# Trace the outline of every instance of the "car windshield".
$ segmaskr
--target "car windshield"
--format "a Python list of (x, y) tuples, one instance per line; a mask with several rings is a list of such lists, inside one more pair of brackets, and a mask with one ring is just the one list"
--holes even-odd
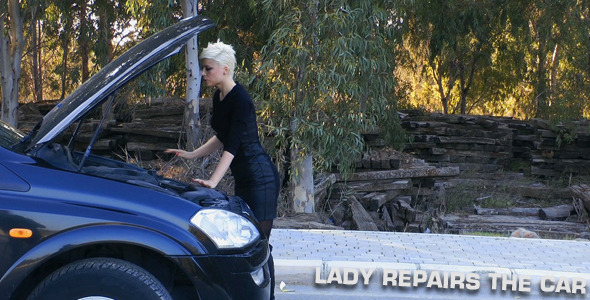
[(22, 133), (13, 127), (6, 123), (2, 121), (0, 121), (0, 146), (5, 148), (9, 148), (16, 144), (24, 137), (23, 133)]

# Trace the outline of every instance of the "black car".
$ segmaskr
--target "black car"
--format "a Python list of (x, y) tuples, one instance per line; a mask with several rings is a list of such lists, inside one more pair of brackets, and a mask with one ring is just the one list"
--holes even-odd
[(0, 299), (81, 299), (85, 300), (130, 299), (269, 299), (270, 281), (267, 263), (269, 252), (268, 240), (262, 235), (250, 209), (241, 199), (218, 191), (162, 177), (155, 172), (116, 160), (92, 154), (92, 147), (102, 126), (98, 126), (86, 151), (73, 150), (73, 145), (83, 121), (95, 107), (112, 102), (121, 87), (150, 67), (180, 51), (187, 41), (214, 24), (204, 16), (185, 19), (143, 41), (105, 67), (49, 112), (37, 126), (26, 135), (4, 123), (0, 123), (0, 281)]

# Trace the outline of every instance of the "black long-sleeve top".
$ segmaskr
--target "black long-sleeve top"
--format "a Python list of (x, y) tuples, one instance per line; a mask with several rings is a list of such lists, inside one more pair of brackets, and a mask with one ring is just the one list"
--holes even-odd
[(234, 160), (239, 159), (244, 156), (244, 147), (249, 144), (256, 143), (260, 143), (257, 128), (255, 108), (251, 99), (248, 93), (240, 84), (236, 84), (221, 102), (220, 99), (220, 90), (216, 91), (213, 98), (213, 110), (211, 122), (211, 126), (215, 130), (217, 138), (223, 143), (224, 150), (234, 155)]

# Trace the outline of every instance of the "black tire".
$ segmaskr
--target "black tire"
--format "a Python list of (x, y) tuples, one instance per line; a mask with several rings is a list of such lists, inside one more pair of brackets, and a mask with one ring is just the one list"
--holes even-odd
[(110, 258), (90, 258), (71, 263), (59, 269), (43, 280), (28, 297), (29, 300), (76, 300), (88, 297), (97, 297), (94, 299), (111, 299), (122, 300), (131, 299), (154, 300), (172, 300), (171, 296), (162, 284), (151, 274), (142, 268), (126, 261)]

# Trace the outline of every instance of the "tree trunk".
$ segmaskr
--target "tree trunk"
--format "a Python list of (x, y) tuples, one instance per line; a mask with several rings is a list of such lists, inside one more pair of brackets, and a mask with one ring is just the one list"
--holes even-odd
[[(313, 177), (313, 160), (311, 155), (302, 153), (300, 147), (296, 144), (292, 142), (290, 148), (290, 179), (293, 198), (293, 205), (295, 212), (300, 212), (311, 213), (315, 211)], [(290, 131), (294, 136), (298, 131), (299, 124), (296, 117), (294, 116), (290, 123)], [(295, 95), (295, 101), (296, 103), (304, 101), (302, 92), (300, 87), (298, 85)], [(297, 73), (297, 83), (300, 84), (303, 82), (304, 74), (304, 68), (300, 67)]]
[(466, 108), (467, 96), (474, 79), (475, 69), (476, 71), (477, 56), (480, 51), (479, 45), (473, 56), (471, 59), (470, 66), (469, 74), (467, 78), (465, 76), (465, 64), (463, 63), (461, 64), (460, 73), (460, 90), (461, 94), (460, 97), (460, 114), (466, 114)]
[(8, 11), (10, 26), (9, 30), (4, 26), (7, 21), (6, 14), (0, 14), (0, 70), (2, 90), (2, 111), (1, 116), (4, 121), (16, 127), (18, 122), (18, 94), (19, 86), (18, 82), (21, 74), (21, 64), (24, 45), (23, 23), (20, 4), (18, 0), (8, 0)]
[(445, 91), (444, 82), (443, 84), (444, 73), (442, 69), (443, 67), (442, 63), (438, 62), (431, 62), (430, 68), (431, 66), (432, 74), (434, 79), (437, 84), (439, 93), (441, 98), (441, 102), (443, 110), (443, 112), (445, 115), (449, 113), (448, 106), (449, 101), (454, 84), (456, 80), (450, 75), (448, 81), (447, 91)]
[(32, 19), (30, 28), (31, 32), (32, 56), (32, 72), (33, 76), (34, 96), (35, 102), (40, 102), (43, 100), (42, 85), (41, 73), (40, 64), (41, 51), (40, 42), (40, 33), (41, 31), (40, 22), (37, 18), (38, 6), (31, 7), (31, 19)]
[(62, 54), (61, 87), (61, 94), (60, 99), (64, 99), (66, 94), (66, 88), (67, 78), (68, 70), (67, 72), (68, 64), (69, 40), (69, 34), (66, 32), (69, 30), (64, 30), (62, 38), (62, 43), (61, 43), (63, 54)]
[[(315, 212), (313, 156), (309, 153), (301, 153), (301, 148), (297, 145), (292, 145), (291, 149), (291, 183), (293, 195), (293, 207), (296, 212), (312, 213)], [(315, 0), (310, 2), (308, 7), (309, 21), (304, 26), (309, 26), (307, 32), (311, 32), (310, 36), (312, 52), (311, 50), (312, 61), (308, 56), (301, 60), (303, 65), (299, 67), (297, 74), (297, 80), (295, 98), (295, 103), (305, 102), (304, 95), (305, 70), (309, 69), (308, 65), (312, 63), (319, 57), (318, 47), (319, 41), (317, 31), (319, 1)], [(294, 135), (298, 130), (298, 123), (294, 117), (290, 125), (290, 130)]]
[(79, 47), (81, 63), (81, 83), (85, 82), (89, 77), (89, 40), (89, 26), (87, 7), (87, 1), (81, 1), (79, 9), (80, 30)]
[(547, 61), (545, 53), (546, 49), (546, 42), (541, 35), (538, 42), (537, 59), (537, 68), (535, 72), (534, 81), (533, 87), (534, 87), (536, 118), (549, 118), (548, 105), (548, 100), (550, 97), (549, 92), (547, 88), (547, 83), (545, 78), (547, 69)]
[(302, 160), (295, 157), (292, 158), (293, 168), (298, 176), (293, 181), (293, 203), (295, 212), (302, 213), (311, 213), (315, 212), (313, 172), (313, 160), (311, 155), (307, 155)]
[[(199, 110), (200, 94), (201, 75), (198, 56), (198, 37), (195, 37), (187, 43), (186, 52), (187, 83), (186, 98), (185, 120), (186, 140), (186, 147), (189, 152), (197, 148), (200, 125), (200, 114)], [(196, 16), (198, 15), (198, 0), (183, 0), (183, 13), (185, 17)]]
[[(96, 1), (95, 4), (98, 8), (98, 32), (97, 51), (95, 51), (99, 65), (102, 67), (106, 66), (111, 60), (113, 56), (112, 37), (112, 27), (109, 20), (109, 15), (110, 3), (107, 1), (101, 0), (103, 1)], [(105, 119), (108, 124), (109, 121), (115, 119), (111, 109)], [(106, 104), (105, 102), (101, 107), (102, 113), (105, 113), (109, 108), (108, 100)]]

